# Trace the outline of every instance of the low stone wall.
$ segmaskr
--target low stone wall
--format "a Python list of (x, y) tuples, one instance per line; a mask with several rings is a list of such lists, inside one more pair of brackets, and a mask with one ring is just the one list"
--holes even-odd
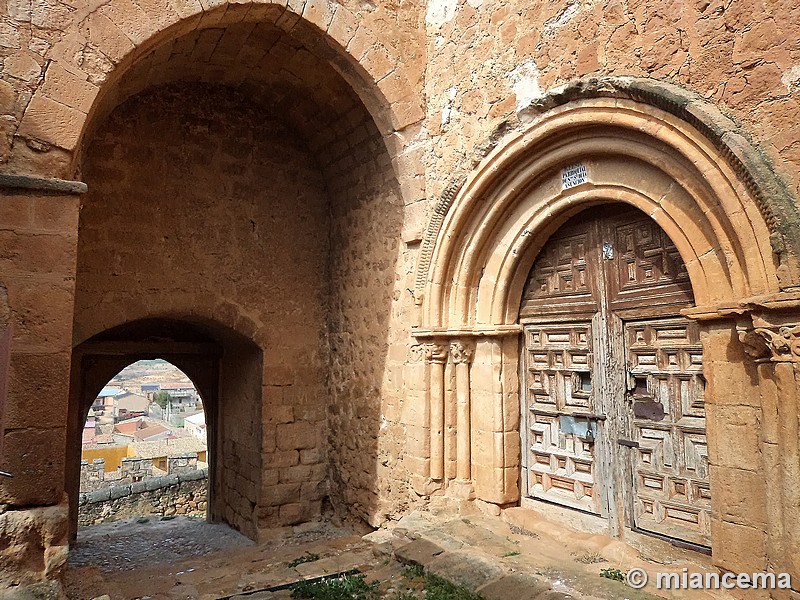
[(206, 512), (208, 469), (200, 469), (157, 477), (134, 483), (111, 486), (86, 493), (80, 494), (78, 522), (82, 526), (146, 515), (169, 516)]

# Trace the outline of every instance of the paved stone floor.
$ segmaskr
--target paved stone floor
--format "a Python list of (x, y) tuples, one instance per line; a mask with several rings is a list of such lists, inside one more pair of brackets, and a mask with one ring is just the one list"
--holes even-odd
[[(67, 584), (69, 599), (86, 600), (106, 594), (113, 600), (253, 600), (290, 598), (290, 591), (268, 592), (263, 590), (302, 580), (357, 569), (370, 581), (379, 579), (382, 597), (390, 600), (403, 593), (422, 600), (424, 580), (410, 578), (404, 564), (419, 564), (428, 571), (478, 592), (484, 600), (658, 600), (649, 591), (662, 597), (707, 600), (727, 600), (728, 596), (715, 592), (664, 592), (647, 587), (646, 592), (631, 589), (623, 583), (600, 577), (600, 569), (645, 568), (648, 572), (689, 570), (695, 573), (711, 567), (706, 557), (676, 551), (668, 562), (656, 552), (641, 552), (607, 536), (579, 533), (536, 516), (532, 511), (507, 511), (502, 518), (485, 516), (470, 506), (454, 507), (450, 505), (412, 513), (390, 528), (362, 536), (327, 523), (313, 523), (277, 531), (273, 539), (257, 545), (223, 525), (209, 525), (199, 519), (179, 518), (165, 522), (153, 517), (147, 522), (130, 521), (94, 526), (80, 532), (79, 541), (71, 555)], [(291, 567), (290, 562), (311, 553), (320, 558)]]

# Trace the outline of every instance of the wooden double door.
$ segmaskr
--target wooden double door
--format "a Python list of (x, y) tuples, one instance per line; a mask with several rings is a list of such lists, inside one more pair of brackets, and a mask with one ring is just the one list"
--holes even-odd
[(588, 210), (571, 219), (543, 247), (529, 275), (521, 307), (521, 321), (524, 326), (522, 350), (522, 429), (523, 495), (608, 517), (614, 524), (702, 546), (710, 547), (710, 504), (701, 345), (696, 324), (680, 315), (680, 309), (694, 304), (687, 270), (670, 238), (645, 214), (628, 207), (614, 205)]

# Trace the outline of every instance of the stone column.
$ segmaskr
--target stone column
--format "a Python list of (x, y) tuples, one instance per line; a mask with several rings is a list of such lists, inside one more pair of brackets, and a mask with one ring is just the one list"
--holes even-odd
[(471, 431), (470, 378), (469, 369), (473, 351), (458, 340), (450, 344), (450, 352), (455, 368), (457, 412), (456, 416), (457, 438), (457, 481), (461, 483), (471, 482)]
[(508, 504), (519, 500), (520, 420), (518, 361), (519, 345), (517, 336), (484, 336), (476, 342), (475, 354), (471, 370), (472, 434), (472, 458), (476, 497), (480, 500), (497, 505)]
[(443, 480), (445, 475), (444, 437), (445, 421), (445, 366), (448, 354), (447, 345), (425, 344), (426, 360), (428, 364), (427, 385), (430, 416), (430, 478), (434, 480)]

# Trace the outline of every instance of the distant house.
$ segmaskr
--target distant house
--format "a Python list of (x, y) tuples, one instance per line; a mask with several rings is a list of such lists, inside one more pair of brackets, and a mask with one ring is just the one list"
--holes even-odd
[(202, 411), (184, 418), (184, 426), (187, 432), (198, 439), (205, 441), (207, 440), (206, 425), (205, 415), (204, 411)]
[(94, 443), (97, 435), (97, 424), (95, 415), (93, 410), (90, 409), (82, 434), (82, 444), (90, 444)]
[(120, 388), (108, 386), (103, 388), (96, 398), (91, 408), (96, 416), (112, 417), (113, 418), (117, 416), (117, 398), (126, 392)]
[(153, 441), (149, 441), (135, 442), (129, 446), (129, 456), (134, 456), (142, 458), (150, 458), (153, 462), (153, 466), (167, 472), (167, 458), (178, 454), (193, 453), (197, 453), (199, 463), (207, 463), (206, 443), (193, 437), (182, 437)]
[(162, 440), (174, 436), (173, 430), (161, 423), (155, 422), (143, 417), (121, 421), (114, 426), (114, 434), (120, 434), (132, 437), (132, 442)]
[(171, 383), (161, 384), (161, 390), (167, 392), (170, 397), (171, 410), (181, 412), (191, 411), (195, 409), (199, 401), (199, 397), (193, 384), (189, 383)]
[(145, 383), (140, 386), (141, 393), (147, 395), (152, 394), (160, 390), (161, 388), (159, 383)]
[(147, 416), (148, 412), (149, 400), (144, 396), (131, 392), (126, 391), (117, 397), (117, 415), (120, 420), (128, 419), (136, 417)]

